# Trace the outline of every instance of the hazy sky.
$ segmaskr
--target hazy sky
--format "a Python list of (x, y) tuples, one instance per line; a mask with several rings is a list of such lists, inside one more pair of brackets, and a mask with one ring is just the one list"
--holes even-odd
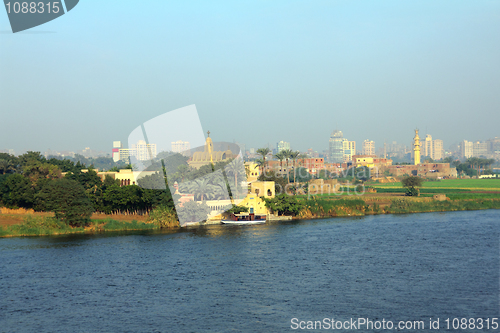
[(195, 103), (205, 132), (210, 130), (215, 141), (239, 141), (256, 148), (282, 140), (290, 141), (294, 149), (304, 150), (311, 147), (319, 151), (327, 148), (329, 136), (334, 129), (342, 130), (346, 139), (356, 140), (359, 148), (363, 140), (372, 139), (380, 148), (384, 140), (410, 144), (415, 126), (443, 141), (446, 147), (461, 140), (483, 140), (500, 135), (500, 1), (371, 1), (102, 1), (82, 0), (72, 11), (53, 21), (23, 32), (12, 34), (5, 9), (0, 9), (0, 149), (31, 150), (77, 150), (87, 147), (111, 152), (113, 139), (126, 142), (130, 132), (148, 120), (169, 111)]

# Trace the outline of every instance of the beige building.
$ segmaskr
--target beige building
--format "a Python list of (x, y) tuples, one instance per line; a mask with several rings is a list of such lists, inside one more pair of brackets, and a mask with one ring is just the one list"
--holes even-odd
[(443, 140), (437, 139), (435, 140), (433, 140), (433, 154), (432, 159), (435, 160), (440, 160), (444, 158), (444, 153)]
[(362, 155), (375, 155), (375, 143), (374, 141), (366, 140), (363, 142), (362, 149)]
[(443, 158), (444, 156), (443, 141), (438, 139), (437, 140), (433, 140), (431, 135), (427, 134), (425, 139), (426, 140), (422, 142), (421, 147), (421, 156), (424, 156), (429, 157), (434, 160), (439, 160)]
[(121, 142), (117, 141), (113, 142), (113, 158), (115, 162), (119, 160), (123, 161), (128, 162), (130, 157), (134, 157), (140, 161), (144, 161), (154, 159), (157, 155), (157, 144), (147, 144), (144, 140), (140, 140), (137, 144), (133, 145), (129, 148), (122, 148)]
[(186, 141), (183, 141), (179, 140), (175, 142), (171, 142), (171, 151), (175, 153), (182, 153), (191, 149), (190, 147), (190, 143)]
[(473, 157), (473, 142), (467, 141), (468, 140), (463, 140), (460, 145), (461, 151), (461, 156), (466, 158)]
[(308, 193), (309, 195), (324, 194), (328, 194), (337, 192), (339, 185), (337, 179), (330, 179), (326, 180), (322, 179), (314, 179), (309, 182)]
[(155, 144), (147, 144), (144, 140), (140, 140), (137, 144), (132, 146), (132, 150), (136, 149), (135, 150), (135, 157), (140, 161), (144, 161), (154, 159), (157, 155), (157, 145)]
[(480, 142), (478, 141), (473, 144), (473, 156), (476, 157), (486, 156), (488, 153), (488, 146), (486, 142)]
[(343, 144), (343, 151), (344, 149), (343, 160), (344, 162), (348, 162), (352, 160), (352, 156), (356, 154), (356, 142), (354, 141), (349, 141), (346, 139), (344, 139)]

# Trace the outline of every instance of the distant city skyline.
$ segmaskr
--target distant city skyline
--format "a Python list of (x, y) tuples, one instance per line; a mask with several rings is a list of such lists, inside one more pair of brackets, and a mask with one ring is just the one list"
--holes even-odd
[(109, 143), (116, 140), (125, 142), (133, 129), (158, 115), (192, 104), (196, 105), (204, 131), (211, 129), (214, 141), (235, 141), (257, 148), (281, 141), (289, 142), (295, 150), (327, 150), (330, 134), (335, 129), (342, 130), (345, 137), (360, 144), (367, 138), (374, 141), (378, 150), (385, 141), (411, 145), (413, 129), (419, 128), (423, 138), (427, 133), (443, 141), (445, 149), (464, 140), (483, 141), (500, 135), (498, 127), (500, 103), (500, 1), (455, 2), (450, 0), (409, 2), (393, 1), (324, 1), (292, 2), (276, 0), (272, 2), (258, 1), (253, 3), (216, 1), (208, 3), (157, 2), (153, 11), (138, 2), (121, 1), (118, 11), (114, 3), (83, 3), (65, 16), (25, 32), (11, 34), (7, 13), (0, 14), (0, 149), (46, 151), (82, 150), (87, 147), (99, 151), (109, 151)]

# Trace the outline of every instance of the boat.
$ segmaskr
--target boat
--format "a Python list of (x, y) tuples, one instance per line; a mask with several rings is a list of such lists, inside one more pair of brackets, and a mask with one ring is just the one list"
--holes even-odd
[(268, 217), (264, 214), (243, 213), (241, 214), (232, 214), (228, 217), (230, 218), (225, 218), (221, 220), (221, 223), (231, 225), (245, 225), (258, 224), (262, 224), (266, 223), (266, 217)]

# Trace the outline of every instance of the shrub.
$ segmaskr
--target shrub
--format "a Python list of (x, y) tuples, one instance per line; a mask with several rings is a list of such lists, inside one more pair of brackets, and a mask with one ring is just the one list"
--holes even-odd
[(179, 222), (175, 210), (172, 209), (166, 206), (159, 206), (151, 211), (147, 220), (148, 222), (153, 223), (160, 228), (174, 228), (179, 227)]

